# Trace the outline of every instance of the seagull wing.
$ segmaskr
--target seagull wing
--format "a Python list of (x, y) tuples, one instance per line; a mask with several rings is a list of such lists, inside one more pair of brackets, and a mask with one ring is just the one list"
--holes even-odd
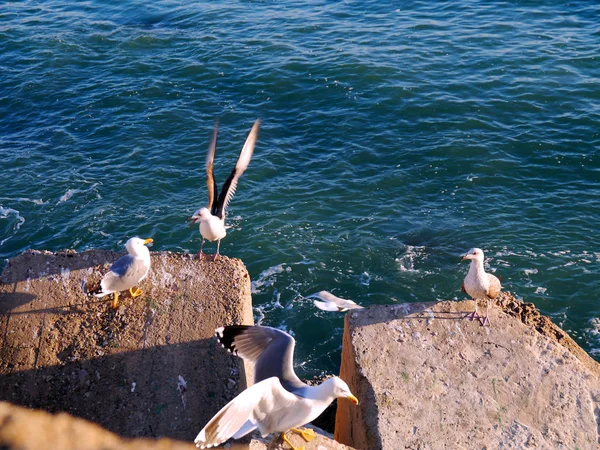
[(218, 132), (219, 125), (218, 118), (216, 118), (210, 143), (208, 149), (206, 160), (207, 186), (208, 190), (208, 208), (214, 216), (216, 209), (216, 200), (218, 197), (218, 188), (214, 176), (213, 166), (214, 164), (214, 158), (216, 149)]
[(342, 312), (346, 311), (350, 309), (363, 309), (363, 307), (357, 304), (351, 300), (341, 298), (334, 295), (327, 291), (321, 291), (314, 294), (312, 294), (308, 297), (316, 297), (324, 301), (314, 301), (315, 306), (316, 306), (320, 309), (327, 311), (337, 311)]
[(501, 285), (500, 280), (496, 276), (491, 274), (487, 274), (489, 281), (489, 286), (488, 290), (487, 295), (490, 299), (495, 299), (500, 293), (501, 289)]
[(324, 310), (322, 311), (339, 312), (343, 312), (348, 310), (345, 308), (341, 308), (337, 305), (329, 302), (324, 302), (316, 300), (313, 300), (314, 305), (319, 309)]
[(260, 124), (260, 119), (257, 119), (254, 124), (243, 147), (235, 167), (226, 181), (219, 196), (216, 206), (216, 211), (212, 214), (217, 216), (222, 220), (225, 216), (225, 211), (227, 207), (234, 195), (236, 190), (239, 177), (241, 176), (248, 166), (253, 153), (257, 138)]
[(286, 391), (276, 377), (272, 377), (253, 385), (241, 393), (218, 412), (199, 433), (194, 441), (199, 448), (208, 448), (219, 445), (232, 437), (238, 438), (257, 428), (265, 435), (275, 431), (286, 431), (278, 429), (281, 413), (291, 409), (298, 400), (296, 396)]
[(123, 291), (135, 286), (140, 281), (144, 278), (148, 270), (148, 268), (142, 259), (137, 259), (128, 254), (120, 258), (111, 266), (109, 271), (103, 278), (101, 282), (102, 291), (106, 293)]
[(288, 334), (275, 328), (259, 326), (234, 325), (232, 326), (222, 327), (216, 330), (218, 340), (226, 349), (250, 362), (254, 363), (255, 375), (255, 383), (274, 376), (279, 378), (284, 388), (302, 396), (301, 390), (307, 387), (296, 375), (293, 369), (293, 356), (295, 344), (294, 338)]

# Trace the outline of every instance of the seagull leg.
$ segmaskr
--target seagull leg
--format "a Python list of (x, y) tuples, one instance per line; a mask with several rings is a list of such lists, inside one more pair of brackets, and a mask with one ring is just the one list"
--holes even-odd
[(113, 295), (114, 295), (113, 300), (113, 304), (112, 302), (111, 308), (114, 309), (118, 308), (118, 292), (114, 292)]
[(290, 431), (294, 432), (298, 434), (307, 442), (309, 442), (316, 438), (316, 434), (313, 429), (307, 428), (302, 429), (296, 428), (292, 428)]
[(219, 255), (220, 244), (220, 240), (218, 240), (217, 252), (215, 253), (214, 257), (214, 261), (216, 261), (218, 259)]
[(292, 450), (304, 450), (304, 447), (296, 447), (290, 442), (285, 434), (285, 432), (284, 431), (281, 435), (282, 440), (290, 446)]
[(467, 315), (466, 317), (468, 317), (470, 321), (472, 321), (477, 318), (478, 320), (480, 317), (477, 311), (477, 299), (474, 299), (474, 304), (475, 308), (473, 312)]
[(486, 299), (486, 315), (482, 317), (479, 318), (480, 322), (482, 325), (483, 326), (489, 326), (491, 325), (488, 317), (489, 315), (489, 301), (490, 300)]
[(197, 255), (199, 259), (203, 259), (203, 255), (204, 255), (202, 251), (205, 240), (204, 237), (202, 238), (201, 247)]
[(135, 291), (131, 290), (134, 288), (130, 288), (129, 291), (132, 297), (135, 298), (139, 296), (144, 292), (138, 288), (137, 287)]

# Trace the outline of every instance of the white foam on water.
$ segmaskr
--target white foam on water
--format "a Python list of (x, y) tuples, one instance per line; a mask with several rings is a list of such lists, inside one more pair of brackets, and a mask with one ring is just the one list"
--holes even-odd
[(276, 275), (280, 273), (287, 272), (291, 272), (292, 268), (288, 266), (284, 263), (282, 263), (268, 268), (260, 273), (255, 280), (251, 281), (251, 293), (254, 294), (262, 293), (264, 291), (260, 288), (266, 287), (271, 287), (276, 281)]
[(10, 239), (15, 236), (18, 231), (25, 222), (25, 217), (21, 216), (19, 211), (11, 208), (0, 206), (0, 219), (7, 219), (11, 216), (15, 217), (17, 221), (14, 225), (13, 228), (14, 233), (8, 236), (1, 241), (0, 242), (0, 246)]
[(45, 205), (49, 203), (48, 201), (45, 202), (41, 199), (33, 199), (22, 197), (11, 198), (7, 197), (0, 197), (0, 201), (22, 202), (28, 202), (32, 203), (36, 205)]
[[(82, 193), (86, 193), (96, 188), (100, 183), (93, 183), (89, 188), (85, 189), (74, 189), (76, 188), (69, 189), (62, 195), (56, 205), (66, 202), (72, 198), (74, 194)], [(100, 194), (96, 193), (96, 197), (99, 199), (101, 198)]]
[(359, 279), (360, 283), (366, 286), (368, 286), (369, 285), (372, 278), (370, 274), (368, 272), (364, 272), (360, 275)]
[(594, 317), (589, 320), (589, 326), (584, 329), (583, 332), (587, 343), (590, 349), (589, 353), (593, 355), (600, 355), (600, 317)]
[(420, 271), (415, 268), (415, 262), (422, 258), (425, 252), (426, 247), (422, 246), (413, 246), (407, 245), (406, 247), (405, 254), (395, 259), (398, 266), (398, 269), (402, 272), (419, 273)]

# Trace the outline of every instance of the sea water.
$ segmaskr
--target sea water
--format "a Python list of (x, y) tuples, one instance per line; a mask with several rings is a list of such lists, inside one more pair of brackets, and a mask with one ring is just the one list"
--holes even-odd
[(593, 2), (489, 2), (231, 1), (99, 1), (69, 2), (29, 0), (3, 3), (0, 12), (0, 264), (28, 249), (122, 249), (129, 236), (153, 237), (154, 249), (197, 253), (200, 243), (199, 229), (186, 227), (185, 218), (208, 201), (204, 163), (214, 118), (219, 115), (221, 126), (214, 170), (220, 186), (229, 174), (255, 118), (263, 120), (255, 153), (227, 213), (228, 234), (221, 244), (221, 253), (244, 260), (252, 280), (256, 321), (284, 329), (296, 336), (296, 369), (302, 377), (338, 371), (344, 315), (317, 311), (305, 296), (323, 288), (365, 305), (467, 298), (459, 288), (468, 268), (458, 257), (473, 246), (484, 249), (487, 269), (502, 276), (504, 288), (535, 305), (595, 356), (600, 358), (600, 250), (597, 230), (600, 219), (600, 68), (598, 51), (600, 6)]

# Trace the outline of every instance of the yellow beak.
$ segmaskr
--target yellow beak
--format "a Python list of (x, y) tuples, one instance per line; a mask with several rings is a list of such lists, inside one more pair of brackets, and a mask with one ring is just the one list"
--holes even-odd
[(359, 403), (358, 399), (353, 395), (352, 394), (348, 396), (347, 395), (347, 399), (351, 401), (353, 404), (358, 405)]
[(152, 238), (148, 238), (144, 240), (144, 244), (146, 244), (153, 243), (153, 239)]

